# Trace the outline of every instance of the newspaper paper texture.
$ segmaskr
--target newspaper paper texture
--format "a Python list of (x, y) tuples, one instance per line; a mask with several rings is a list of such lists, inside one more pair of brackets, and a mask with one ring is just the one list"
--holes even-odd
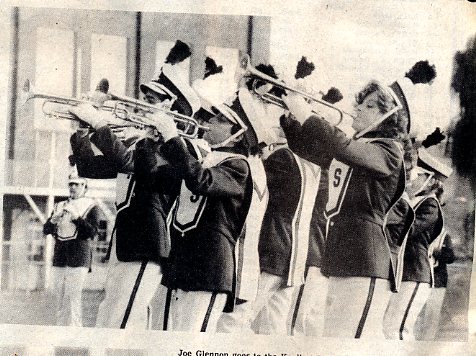
[[(476, 287), (472, 280), (475, 220), (475, 196), (469, 180), (455, 171), (445, 182), (444, 213), (446, 230), (452, 239), (455, 261), (448, 265), (448, 284), (440, 299), (441, 309), (437, 314), (433, 340), (424, 340), (429, 325), (425, 323), (424, 310), (418, 315), (413, 332), (416, 341), (310, 336), (293, 332), (295, 301), (301, 296), (297, 285), (291, 296), (293, 308), (287, 311), (287, 335), (270, 334), (255, 321), (252, 331), (233, 333), (163, 331), (167, 289), (159, 288), (160, 276), (153, 285), (129, 287), (138, 299), (147, 287), (152, 291), (142, 327), (106, 328), (97, 326), (99, 309), (112, 274), (109, 269), (117, 260), (114, 249), (108, 253), (117, 211), (115, 201), (119, 194), (128, 205), (134, 190), (119, 189), (115, 179), (89, 179), (86, 195), (94, 199), (100, 213), (98, 233), (91, 242), (91, 272), (86, 275), (81, 291), (82, 326), (59, 326), (56, 321), (57, 311), (56, 269), (52, 265), (56, 245), (53, 236), (43, 234), (43, 225), (51, 215), (55, 203), (68, 197), (70, 137), (79, 126), (77, 121), (48, 116), (41, 98), (24, 101), (24, 83), (28, 79), (36, 92), (74, 99), (73, 107), (84, 94), (93, 92), (101, 78), (108, 78), (109, 93), (134, 98), (140, 97), (139, 83), (148, 83), (161, 72), (168, 53), (179, 39), (190, 47), (192, 54), (173, 67), (177, 75), (192, 90), (213, 89), (200, 97), (199, 106), (228, 103), (237, 89), (237, 81), (243, 73), (239, 68), (241, 58), (248, 53), (252, 65), (272, 64), (280, 79), (289, 86), (321, 98), (332, 88), (337, 88), (343, 98), (336, 106), (345, 113), (352, 113), (356, 95), (371, 78), (387, 85), (403, 78), (415, 62), (426, 60), (435, 65), (437, 74), (427, 95), (421, 97), (419, 110), (428, 114), (424, 123), (417, 124), (423, 137), (439, 127), (447, 139), (428, 151), (451, 167), (452, 133), (462, 114), (458, 93), (451, 86), (454, 81), (455, 55), (467, 51), (476, 35), (476, 4), (471, 1), (335, 1), (331, 2), (313, 1), (204, 1), (45, 1), (3, 1), (0, 10), (0, 73), (3, 83), (0, 87), (0, 148), (3, 153), (0, 162), (1, 221), (0, 288), (0, 355), (164, 355), (195, 356), (236, 355), (263, 356), (267, 355), (294, 356), (395, 353), (400, 354), (474, 354), (476, 329)], [(284, 142), (275, 136), (281, 109), (272, 107), (258, 113), (275, 119), (264, 124), (274, 134), (276, 148)], [(303, 57), (316, 68), (304, 80), (294, 77), (296, 65)], [(206, 58), (212, 58), (221, 69), (218, 78), (204, 79)], [(142, 271), (140, 262), (133, 267), (149, 282), (148, 272), (159, 276), (160, 268), (150, 271), (150, 263)], [(314, 298), (322, 300), (320, 315), (324, 313), (327, 291), (317, 290)], [(127, 187), (135, 178), (124, 173), (120, 178)], [(254, 288), (258, 288), (258, 277), (249, 275)], [(305, 205), (302, 211), (312, 211), (313, 206)], [(67, 112), (72, 104), (61, 102)], [(266, 192), (259, 190), (259, 196), (264, 198)], [(352, 123), (346, 122), (345, 133)], [(122, 282), (129, 271), (124, 270)], [(93, 146), (96, 155), (101, 151)]]

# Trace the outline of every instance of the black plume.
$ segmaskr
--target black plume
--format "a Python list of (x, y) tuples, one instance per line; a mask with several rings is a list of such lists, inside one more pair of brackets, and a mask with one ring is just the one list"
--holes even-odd
[(206, 79), (208, 76), (218, 74), (223, 72), (223, 68), (220, 64), (220, 66), (218, 66), (213, 58), (207, 56), (205, 60), (205, 73), (203, 79)]
[(427, 59), (426, 61), (420, 61), (414, 64), (413, 67), (404, 75), (408, 78), (415, 84), (420, 83), (424, 84), (428, 83), (436, 77), (436, 70), (435, 65), (430, 65)]
[(189, 46), (185, 43), (179, 40), (177, 40), (174, 46), (170, 51), (166, 58), (165, 63), (168, 63), (173, 65), (181, 62), (187, 58), (191, 56), (191, 50)]
[(331, 87), (325, 95), (323, 96), (322, 97), (323, 100), (332, 104), (336, 103), (343, 99), (343, 96), (339, 89), (334, 87)]
[(298, 62), (295, 75), (295, 79), (304, 78), (312, 73), (315, 68), (315, 66), (312, 62), (308, 62), (306, 57), (302, 56), (301, 60)]
[(104, 78), (102, 79), (101, 79), (97, 85), (95, 90), (101, 92), (105, 94), (107, 94), (109, 89), (109, 83), (108, 79)]
[(423, 140), (421, 145), (426, 148), (436, 145), (443, 141), (446, 137), (442, 132), (441, 132), (439, 127), (436, 128), (436, 129)]

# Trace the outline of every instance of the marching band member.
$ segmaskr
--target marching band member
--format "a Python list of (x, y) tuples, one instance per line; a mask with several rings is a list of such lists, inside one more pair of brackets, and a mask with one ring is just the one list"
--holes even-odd
[[(291, 326), (293, 335), (322, 336), (324, 320), (324, 312), (326, 299), (328, 278), (321, 273), (322, 259), (325, 249), (325, 242), (326, 220), (324, 212), (328, 197), (328, 171), (322, 168), (318, 192), (314, 204), (311, 221), (309, 243), (309, 250), (306, 264), (307, 268), (305, 282), (301, 287), (296, 298), (295, 306), (292, 312), (292, 324)], [(322, 96), (322, 100), (334, 104), (342, 99), (343, 97), (338, 88), (331, 87), (326, 94)]]
[(443, 242), (444, 234), (444, 222), (443, 215), (439, 201), (435, 193), (442, 188), (444, 180), (451, 175), (452, 170), (429, 154), (426, 149), (422, 148), (418, 152), (418, 165), (415, 169), (416, 176), (408, 187), (410, 197), (415, 216), (405, 249), (402, 282), (400, 292), (392, 295), (385, 318), (386, 333), (388, 338), (407, 340), (414, 340), (413, 330), (418, 316), (430, 295), (434, 280), (434, 261), (433, 250), (440, 247)]
[(401, 141), (405, 135), (406, 122), (407, 118), (398, 99), (388, 89), (376, 82), (370, 82), (356, 96), (355, 116), (352, 127), (356, 132), (353, 139), (349, 138), (341, 131), (317, 116), (311, 116), (311, 109), (303, 99), (291, 94), (284, 98), (291, 114), (280, 119), (291, 150), (315, 163), (329, 168), (329, 197), (326, 209), (326, 215), (328, 219), (325, 251), (322, 272), (329, 277), (324, 327), (324, 336), (343, 337), (372, 337), (383, 338), (382, 320), (390, 296), (391, 258), (388, 244), (383, 229), (384, 219), (391, 206), (400, 198), (404, 187), (404, 173)]
[(266, 311), (264, 320), (267, 324), (260, 327), (260, 332), (265, 332), (271, 334), (288, 334), (288, 317), (292, 304), (294, 291), (304, 283), (304, 274), (308, 252), (309, 242), (309, 229), (313, 210), (308, 208), (315, 202), (320, 176), (320, 168), (296, 155), (288, 147), (282, 147), (272, 153), (264, 162), (270, 196), (260, 235), (259, 250), (261, 275), (260, 273), (258, 297), (253, 308), (255, 318), (264, 306)]
[[(447, 287), (448, 279), (447, 264), (450, 264), (454, 262), (455, 258), (452, 241), (450, 235), (447, 233), (441, 246), (436, 246), (433, 253), (436, 263), (434, 270), (434, 288), (431, 289), (431, 293), (425, 305), (422, 321), (422, 335), (421, 339), (429, 341), (435, 340), (438, 330), (442, 309), (444, 299)], [(437, 198), (439, 198), (437, 193)]]
[[(319, 168), (299, 158), (286, 149), (272, 152), (264, 161), (264, 167), (269, 194), (269, 200), (260, 231), (258, 248), (260, 273), (257, 285), (255, 283), (254, 296), (245, 304), (241, 304), (240, 326), (243, 331), (250, 331), (253, 323), (260, 333), (287, 333), (287, 317), (291, 305), (294, 288), (303, 283), (304, 275), (304, 266), (307, 256), (308, 238), (311, 212), (307, 213), (302, 209), (314, 199), (319, 178)], [(267, 114), (269, 105), (263, 105), (262, 101), (255, 96), (251, 94), (251, 84), (249, 80), (239, 92), (240, 102), (248, 115), (249, 111), (249, 104), (253, 103), (257, 114), (263, 122), (268, 121), (277, 123), (279, 114), (272, 118), (273, 112)], [(268, 85), (260, 85), (254, 86), (257, 93), (274, 89)], [(275, 78), (274, 69), (270, 66), (258, 65)], [(289, 189), (283, 190), (283, 179), (292, 179), (286, 185)], [(292, 207), (287, 206), (288, 201)]]
[[(113, 327), (117, 328), (136, 327), (145, 329), (148, 325), (148, 307), (160, 282), (163, 264), (170, 248), (167, 238), (166, 227), (166, 216), (179, 189), (177, 185), (175, 194), (170, 187), (167, 192), (161, 190), (156, 178), (152, 179), (149, 171), (157, 168), (150, 160), (150, 155), (155, 153), (160, 142), (149, 132), (132, 146), (128, 147), (116, 136), (92, 107), (81, 106), (70, 110), (96, 130), (89, 140), (103, 153), (102, 159), (108, 173), (117, 175), (117, 215), (113, 236), (111, 240), (110, 257), (106, 282), (106, 296), (99, 308), (96, 324), (101, 327)], [(192, 115), (198, 108), (198, 98), (179, 76), (173, 62), (164, 64), (160, 72), (148, 83), (141, 85), (140, 89), (149, 103), (157, 104), (163, 100), (169, 100), (169, 104), (183, 114)], [(88, 166), (87, 158), (91, 158), (87, 141), (72, 137), (73, 152), (77, 152), (80, 161), (86, 159), (84, 166)], [(189, 52), (178, 40), (167, 58), (182, 58), (185, 56), (176, 52)], [(170, 167), (164, 163), (155, 174), (162, 178), (166, 177)]]
[(43, 227), (43, 234), (52, 234), (55, 238), (55, 242), (53, 259), (54, 287), (57, 296), (56, 315), (56, 325), (82, 326), (82, 312), (81, 295), (84, 282), (91, 265), (91, 253), (90, 240), (96, 236), (99, 222), (99, 212), (94, 200), (85, 196), (87, 189), (87, 179), (78, 176), (77, 171), (70, 174), (68, 182), (69, 190), (69, 199), (56, 203), (52, 214)]
[(175, 125), (168, 116), (157, 120), (156, 128), (162, 135), (165, 142), (160, 148), (160, 152), (176, 170), (175, 181), (181, 184), (180, 194), (171, 213), (170, 233), (172, 244), (168, 267), (164, 272), (162, 284), (169, 289), (171, 297), (166, 306), (165, 316), (168, 330), (214, 332), (222, 312), (232, 309), (234, 300), (235, 272), (235, 249), (237, 241), (242, 233), (251, 202), (253, 186), (249, 165), (246, 159), (248, 149), (244, 134), (247, 128), (241, 119), (232, 109), (225, 105), (217, 105), (218, 113), (208, 121), (209, 130), (203, 136), (213, 150), (202, 159), (195, 158), (189, 151), (184, 141), (178, 137)]
[(239, 89), (237, 96), (230, 107), (240, 116), (243, 121), (248, 123), (250, 127), (246, 132), (250, 146), (250, 154), (248, 158), (253, 184), (253, 193), (251, 203), (246, 221), (244, 234), (239, 238), (236, 248), (237, 272), (236, 280), (235, 305), (232, 312), (222, 314), (219, 320), (217, 331), (230, 333), (235, 332), (251, 332), (247, 320), (247, 316), (253, 303), (257, 296), (260, 271), (258, 249), (259, 237), (263, 219), (269, 198), (265, 169), (261, 158), (263, 149), (270, 143), (274, 141), (273, 134), (263, 126), (263, 120), (266, 114), (262, 102), (252, 96), (248, 89), (243, 87)]
[(325, 236), (326, 220), (324, 215), (324, 211), (327, 200), (327, 186), (328, 172), (322, 169), (318, 192), (314, 204), (311, 221), (309, 241), (309, 248), (306, 266), (306, 272), (305, 283), (300, 288), (294, 308), (292, 318), (292, 335), (322, 336), (324, 320), (324, 313), (327, 290), (327, 286), (328, 278), (321, 273), (323, 255), (325, 250)]
[[(392, 292), (398, 292), (400, 288), (404, 261), (403, 260), (404, 252), (410, 229), (414, 221), (414, 212), (411, 206), (411, 202), (408, 194), (405, 190), (401, 197), (392, 207), (386, 217), (385, 224), (385, 231), (390, 249), (392, 260), (392, 271), (393, 277), (391, 285)], [(410, 140), (404, 142), (404, 157), (405, 177), (407, 186), (410, 181), (410, 173), (416, 163), (414, 160), (414, 147)], [(385, 325), (384, 332), (385, 334)]]

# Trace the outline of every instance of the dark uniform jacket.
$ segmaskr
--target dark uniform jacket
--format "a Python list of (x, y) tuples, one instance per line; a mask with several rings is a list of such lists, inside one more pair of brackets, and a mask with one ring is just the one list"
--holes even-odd
[[(114, 231), (114, 236), (116, 240), (116, 254), (119, 261), (126, 262), (149, 260), (160, 264), (167, 253), (166, 230), (166, 217), (174, 199), (178, 193), (179, 185), (174, 188), (169, 184), (165, 193), (160, 179), (170, 180), (172, 168), (157, 156), (158, 143), (150, 139), (143, 139), (137, 143), (133, 149), (126, 147), (108, 127), (103, 127), (95, 131), (91, 138), (81, 138), (76, 134), (72, 136), (71, 143), (76, 164), (80, 175), (91, 178), (118, 178), (118, 184), (126, 183), (117, 190), (123, 196), (116, 202), (118, 210)], [(103, 155), (95, 155), (91, 147), (91, 142), (97, 146)]]
[(415, 213), (415, 220), (411, 228), (406, 246), (404, 258), (403, 281), (411, 281), (427, 283), (432, 283), (432, 271), (428, 254), (430, 244), (438, 237), (441, 231), (443, 222), (439, 203), (435, 197), (426, 197), (416, 206)]
[[(99, 222), (99, 209), (95, 206), (89, 210), (85, 217), (80, 217), (72, 222), (77, 226), (77, 237), (71, 240), (63, 241), (56, 239), (55, 243), (53, 258), (53, 266), (58, 267), (91, 267), (91, 253), (90, 240), (96, 236)], [(43, 226), (43, 234), (51, 234), (56, 238), (56, 224), (53, 224), (50, 217)]]
[[(329, 200), (325, 211), (330, 220), (326, 243), (322, 272), (327, 276), (348, 277), (354, 276), (392, 279), (391, 266), (391, 255), (387, 239), (383, 229), (385, 215), (403, 192), (405, 179), (402, 150), (398, 142), (390, 139), (375, 138), (370, 141), (363, 140), (357, 141), (349, 139), (338, 129), (331, 126), (321, 118), (311, 117), (302, 124), (294, 120), (282, 116), (281, 124), (286, 135), (290, 148), (303, 157), (325, 168), (329, 165)], [(339, 189), (339, 194), (331, 194), (331, 188)]]
[(287, 278), (289, 271), (289, 262), (291, 258), (292, 242), (292, 222), (300, 197), (301, 177), (295, 158), (289, 149), (280, 149), (273, 153), (264, 161), (264, 165), (266, 174), (269, 193), (269, 199), (262, 225), (259, 244), (260, 270), (269, 273)]
[(325, 249), (325, 241), (327, 220), (325, 216), (325, 208), (328, 197), (328, 170), (321, 170), (321, 177), (318, 192), (314, 204), (310, 228), (309, 245), (308, 255), (306, 264), (310, 267), (311, 266), (321, 268)]
[(169, 265), (163, 276), (162, 284), (172, 289), (181, 289), (187, 291), (209, 291), (230, 293), (231, 298), (235, 283), (235, 244), (242, 233), (251, 200), (253, 185), (249, 167), (245, 157), (218, 151), (211, 151), (202, 163), (192, 156), (181, 138), (174, 138), (161, 145), (161, 153), (177, 171), (175, 180), (182, 183), (181, 192), (172, 211), (172, 220), (170, 227), (172, 246), (169, 259)]
[(392, 290), (398, 292), (402, 280), (404, 261), (404, 254), (409, 232), (414, 220), (415, 215), (410, 203), (407, 199), (402, 197), (396, 203), (388, 213), (385, 227), (386, 233), (390, 248), (392, 261), (392, 271), (394, 275)]
[(311, 207), (315, 200), (318, 188), (320, 173), (320, 168), (297, 156), (288, 148), (281, 148), (270, 155), (264, 162), (269, 193), (269, 200), (261, 228), (259, 246), (260, 267), (261, 271), (280, 276), (285, 279), (288, 286), (303, 284), (309, 245), (309, 232), (312, 213)]

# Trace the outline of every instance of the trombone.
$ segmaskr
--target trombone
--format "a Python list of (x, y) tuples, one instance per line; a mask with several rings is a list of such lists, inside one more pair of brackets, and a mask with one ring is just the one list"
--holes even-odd
[[(98, 110), (111, 113), (113, 118), (118, 120), (115, 122), (108, 122), (108, 126), (112, 129), (117, 131), (129, 127), (134, 127), (140, 129), (150, 128), (155, 129), (154, 120), (148, 116), (159, 112), (168, 115), (172, 116), (177, 126), (180, 136), (190, 138), (197, 138), (201, 131), (205, 131), (210, 128), (201, 125), (194, 118), (171, 111), (171, 110), (159, 107), (137, 99), (111, 94), (107, 94), (107, 99), (103, 105), (96, 105), (90, 101), (36, 92), (28, 78), (23, 85), (23, 101), (25, 103), (31, 99), (44, 99), (42, 106), (42, 111), (45, 116), (50, 118), (71, 120), (72, 121), (80, 121), (75, 115), (71, 114), (67, 108), (61, 109), (57, 105), (68, 107), (75, 106), (85, 103), (93, 104)], [(56, 106), (56, 108), (50, 108), (50, 104)]]
[[(264, 93), (258, 92), (257, 85), (259, 81), (269, 84), (287, 91), (293, 92), (303, 97), (311, 104), (324, 106), (330, 109), (338, 115), (337, 123), (330, 123), (334, 126), (339, 126), (344, 120), (345, 116), (352, 118), (352, 115), (333, 105), (323, 100), (316, 98), (310, 94), (287, 85), (283, 82), (276, 79), (254, 68), (250, 63), (250, 58), (248, 55), (244, 55), (240, 60), (239, 67), (242, 77), (254, 79), (252, 86), (253, 93), (264, 102), (275, 105), (284, 109), (287, 109), (286, 105), (281, 98), (268, 92)], [(321, 116), (315, 108), (312, 112), (317, 115)]]

